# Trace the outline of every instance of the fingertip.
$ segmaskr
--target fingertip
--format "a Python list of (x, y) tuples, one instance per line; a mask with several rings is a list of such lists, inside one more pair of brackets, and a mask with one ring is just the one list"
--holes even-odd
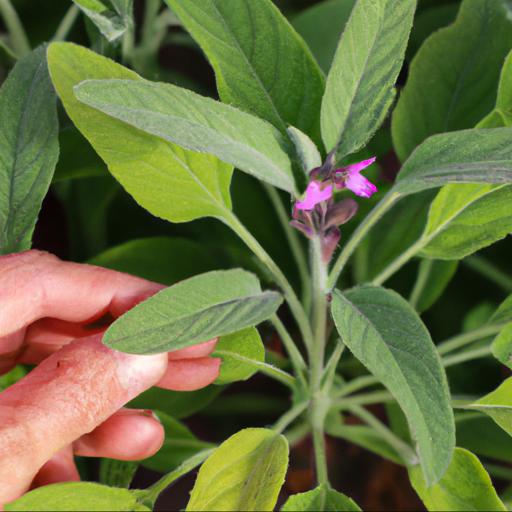
[(221, 359), (217, 358), (203, 357), (204, 358), (186, 359), (174, 361), (169, 361), (167, 370), (162, 378), (156, 386), (176, 391), (193, 391), (204, 387), (214, 382), (219, 375), (221, 362)]
[(215, 338), (205, 342), (168, 353), (168, 359), (171, 360), (189, 359), (205, 357), (211, 354), (215, 349), (218, 339), (219, 338)]

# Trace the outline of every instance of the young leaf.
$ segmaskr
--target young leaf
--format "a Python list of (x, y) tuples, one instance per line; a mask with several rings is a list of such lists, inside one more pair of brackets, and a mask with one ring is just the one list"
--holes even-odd
[(506, 511), (505, 507), (499, 498), (492, 484), (490, 477), (476, 456), (463, 448), (456, 448), (452, 461), (445, 475), (436, 485), (429, 487), (423, 479), (420, 468), (410, 468), (409, 474), (413, 487), (424, 503), (428, 510), (453, 511), (469, 510), (476, 511)]
[(512, 128), (497, 128), (493, 129), (474, 129), (436, 135), (431, 136), (416, 149), (407, 160), (398, 174), (394, 190), (404, 195), (410, 194), (451, 183), (474, 183), (503, 184), (512, 183), (512, 146), (510, 142), (512, 135)]
[(217, 384), (226, 384), (237, 381), (246, 380), (255, 374), (258, 370), (258, 366), (265, 362), (265, 349), (257, 329), (253, 328), (250, 328), (222, 337), (218, 342), (212, 356), (222, 358), (222, 363), (219, 376), (215, 382)]
[(243, 510), (248, 511), (273, 511), (281, 487), (283, 483), (288, 464), (288, 445), (286, 439), (271, 430), (259, 428), (251, 428), (242, 430), (229, 438), (215, 451), (201, 467), (186, 510), (190, 512), (195, 511), (205, 512), (222, 510), (227, 512)]
[(120, 78), (135, 81), (141, 80), (137, 74), (85, 48), (69, 43), (52, 43), (48, 50), (49, 69), (55, 87), (70, 118), (95, 149), (108, 166), (109, 170), (138, 203), (154, 215), (173, 222), (184, 222), (206, 216), (223, 217), (231, 207), (229, 189), (232, 173), (232, 167), (221, 162), (213, 156), (191, 152), (133, 128), (77, 101), (73, 93), (74, 86), (87, 79)]
[(164, 428), (165, 434), (163, 445), (155, 455), (141, 461), (142, 465), (148, 468), (162, 473), (166, 473), (175, 469), (187, 460), (203, 450), (211, 448), (212, 444), (200, 440), (182, 423), (167, 414), (157, 410), (156, 413)]
[(149, 511), (150, 509), (140, 503), (134, 493), (126, 489), (109, 487), (94, 483), (60, 483), (41, 487), (26, 494), (17, 500), (4, 506), (6, 511), (67, 511), (86, 511), (90, 512), (103, 511)]
[(411, 64), (407, 83), (401, 94), (392, 118), (392, 135), (395, 148), (400, 159), (404, 161), (413, 150), (430, 135), (473, 127), (493, 108), (496, 96), (496, 86), (503, 61), (512, 46), (512, 23), (504, 0), (464, 0), (455, 23), (434, 33), (425, 42)]
[(414, 15), (416, 4), (416, 0), (358, 0), (352, 12), (339, 43), (327, 81), (321, 109), (321, 124), (322, 136), (327, 152), (335, 148), (339, 159), (354, 152), (363, 146), (380, 126), (394, 98), (394, 84), (401, 68)]
[(114, 8), (113, 10), (99, 0), (72, 0), (80, 9), (94, 24), (105, 38), (111, 43), (116, 41), (123, 36), (129, 26), (132, 0), (110, 0)]
[(272, 124), (284, 134), (288, 125), (296, 126), (317, 140), (320, 134), (319, 115), (321, 100), (324, 89), (324, 78), (316, 62), (304, 42), (270, 0), (203, 0), (199, 2), (192, 0), (166, 0), (186, 28), (202, 48), (215, 70), (219, 95), (222, 101), (256, 115)]
[(313, 169), (321, 166), (322, 162), (321, 156), (314, 142), (305, 134), (293, 126), (287, 128), (287, 132), (295, 147), (295, 151), (301, 164), (303, 171), (307, 174)]
[(330, 67), (341, 35), (357, 0), (325, 0), (302, 11), (291, 20), (292, 24), (297, 31), (305, 40), (322, 69), (327, 73)]
[(491, 346), (492, 350), (493, 356), (502, 363), (512, 369), (512, 321), (502, 329), (493, 341)]
[(0, 117), (1, 121), (0, 134), (0, 254), (22, 251), (30, 248), (32, 235), (41, 205), (49, 187), (58, 158), (58, 123), (55, 96), (48, 73), (46, 59), (46, 47), (40, 47), (17, 62), (0, 90)]
[(422, 238), (423, 247), (420, 254), (424, 257), (442, 259), (461, 259), (503, 238), (512, 232), (512, 212), (510, 208), (512, 201), (512, 185), (488, 185), (460, 184), (458, 185), (448, 185), (442, 188), (431, 205), (427, 223)]
[(286, 153), (288, 142), (275, 128), (265, 121), (227, 105), (170, 84), (130, 80), (87, 80), (74, 88), (76, 98), (81, 102), (140, 130), (199, 153), (210, 153), (244, 171), (287, 191), (291, 192), (295, 190), (291, 161)]
[(308, 512), (323, 511), (327, 512), (352, 511), (361, 511), (360, 507), (351, 499), (343, 494), (323, 484), (316, 488), (310, 491), (290, 496), (284, 505), (281, 509), (282, 512)]
[(476, 409), (488, 415), (502, 428), (510, 435), (512, 435), (512, 378), (508, 378), (496, 389), (482, 398), (466, 407), (472, 409)]
[(124, 461), (105, 458), (101, 459), (99, 472), (100, 482), (105, 485), (113, 487), (125, 488), (129, 488), (133, 478), (139, 466), (139, 463), (134, 461)]
[(123, 352), (142, 354), (165, 352), (182, 348), (220, 336), (228, 334), (256, 325), (270, 317), (277, 309), (282, 301), (281, 295), (272, 291), (262, 292), (257, 278), (252, 274), (242, 270), (237, 269), (225, 271), (214, 271), (199, 275), (178, 283), (158, 293), (129, 311), (111, 325), (105, 334), (103, 341), (107, 346)]
[(498, 324), (501, 323), (512, 321), (512, 295), (509, 295), (499, 306), (490, 319), (490, 323)]
[(416, 440), (421, 464), (426, 480), (431, 484), (439, 480), (448, 466), (454, 447), (455, 429), (446, 376), (428, 331), (408, 302), (391, 290), (370, 286), (366, 286), (351, 290), (345, 294), (335, 290), (332, 305), (332, 314), (338, 331), (343, 341), (351, 351), (391, 392), (403, 410)]

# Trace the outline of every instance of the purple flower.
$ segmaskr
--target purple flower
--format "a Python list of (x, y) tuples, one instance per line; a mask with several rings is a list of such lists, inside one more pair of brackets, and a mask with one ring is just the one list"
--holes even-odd
[(313, 180), (308, 185), (305, 193), (304, 200), (295, 202), (295, 207), (299, 210), (313, 210), (317, 204), (328, 200), (332, 197), (333, 193), (333, 187), (331, 183), (326, 186), (321, 183), (317, 181)]
[(377, 191), (377, 187), (362, 175), (359, 173), (364, 169), (374, 163), (376, 158), (375, 157), (338, 169), (334, 171), (334, 181), (338, 189), (347, 188), (359, 196), (367, 198), (371, 197)]

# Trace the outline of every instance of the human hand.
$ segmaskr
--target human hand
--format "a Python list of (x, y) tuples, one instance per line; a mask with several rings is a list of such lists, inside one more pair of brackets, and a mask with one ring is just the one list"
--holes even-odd
[(89, 265), (63, 262), (48, 253), (29, 251), (24, 253), (0, 257), (0, 374), (8, 371), (18, 363), (39, 365), (24, 378), (0, 394), (0, 506), (18, 497), (30, 488), (57, 482), (80, 480), (73, 455), (116, 458), (123, 460), (139, 460), (153, 455), (161, 446), (164, 434), (162, 426), (150, 412), (123, 408), (126, 403), (153, 385), (180, 391), (189, 391), (206, 386), (217, 379), (221, 360), (209, 357), (215, 346), (215, 340), (167, 354), (141, 356), (122, 353), (109, 349), (101, 343), (106, 317), (116, 318), (141, 301), (159, 291), (164, 286), (129, 275)]

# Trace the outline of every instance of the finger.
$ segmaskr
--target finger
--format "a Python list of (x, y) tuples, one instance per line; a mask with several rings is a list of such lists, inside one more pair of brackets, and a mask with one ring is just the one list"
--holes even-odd
[(9, 371), (17, 364), (16, 360), (25, 335), (25, 329), (22, 329), (17, 332), (15, 332), (6, 336), (0, 336), (0, 375), (1, 375)]
[(158, 382), (157, 386), (176, 391), (193, 391), (204, 387), (214, 382), (219, 375), (221, 360), (217, 358), (204, 357), (200, 358), (169, 361), (167, 369), (162, 379)]
[(59, 451), (103, 422), (126, 403), (162, 378), (167, 365), (166, 354), (147, 356), (136, 356), (113, 351), (102, 344), (99, 335), (70, 344), (45, 360), (27, 376), (0, 394), (0, 504), (17, 497), (28, 488), (29, 483), (43, 464)]
[(36, 475), (32, 483), (31, 488), (35, 488), (56, 483), (67, 482), (80, 481), (80, 476), (75, 463), (73, 453), (70, 445), (54, 455), (50, 460), (43, 465)]
[(205, 357), (211, 354), (214, 350), (218, 340), (218, 337), (208, 341), (200, 344), (188, 347), (168, 353), (168, 360), (192, 359), (196, 358)]
[(74, 453), (82, 456), (103, 457), (121, 460), (142, 460), (155, 454), (161, 448), (165, 435), (163, 426), (150, 411), (140, 410), (123, 409), (112, 416), (89, 434), (84, 435), (73, 444)]
[(0, 332), (4, 336), (17, 331), (39, 319), (46, 317), (56, 318), (70, 322), (82, 322), (91, 321), (109, 312), (116, 318), (139, 302), (160, 290), (164, 286), (126, 274), (94, 266), (62, 261), (50, 254), (37, 251), (29, 251), (21, 254), (0, 257)]

